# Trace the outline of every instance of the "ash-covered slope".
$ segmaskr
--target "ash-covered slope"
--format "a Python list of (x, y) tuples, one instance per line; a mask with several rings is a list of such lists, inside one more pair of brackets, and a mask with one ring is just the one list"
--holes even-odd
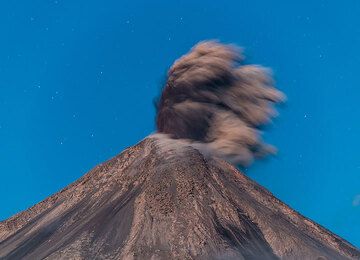
[(18, 214), (0, 224), (0, 259), (280, 259), (360, 259), (360, 252), (350, 244), (318, 225), (300, 215), (274, 197), (266, 190), (242, 174), (226, 162), (216, 159), (206, 159), (196, 150), (180, 141), (168, 140), (163, 137), (150, 137), (107, 162), (98, 166), (76, 182), (28, 210)]

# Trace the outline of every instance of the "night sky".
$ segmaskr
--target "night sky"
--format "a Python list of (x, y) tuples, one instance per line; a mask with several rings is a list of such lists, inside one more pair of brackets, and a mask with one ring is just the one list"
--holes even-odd
[(360, 2), (356, 0), (341, 1), (270, 1), (266, 0), (242, 1), (138, 1), (134, 0), (84, 1), (65, 0), (51, 1), (38, 0), (24, 1), (3, 0), (0, 4), (0, 190), (0, 219), (4, 219), (42, 200), (80, 177), (94, 166), (112, 157), (154, 131), (155, 110), (153, 102), (165, 80), (166, 72), (176, 58), (187, 52), (196, 42), (208, 39), (218, 39), (226, 43), (234, 43), (244, 47), (248, 62), (272, 67), (279, 89), (287, 94), (287, 104), (279, 108), (280, 115), (267, 130), (265, 140), (279, 147), (279, 155), (262, 161), (245, 170), (249, 176), (257, 181), (290, 206), (356, 245), (360, 247), (360, 104)]

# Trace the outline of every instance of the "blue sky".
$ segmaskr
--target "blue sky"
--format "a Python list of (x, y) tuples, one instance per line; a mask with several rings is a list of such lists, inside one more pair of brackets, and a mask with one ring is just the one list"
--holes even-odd
[(280, 114), (265, 136), (266, 140), (279, 148), (278, 156), (257, 163), (247, 170), (247, 174), (295, 209), (360, 247), (360, 155), (359, 151), (360, 109), (358, 102), (360, 95), (360, 17), (360, 2), (356, 0), (340, 1), (271, 1), (264, 0), (244, 1), (234, 0), (220, 1), (114, 1), (75, 1), (71, 0), (43, 1), (15, 1), (5, 0), (0, 2), (0, 178), (0, 219), (4, 219), (40, 201), (80, 177), (91, 168), (136, 143), (154, 130), (154, 112), (153, 101), (164, 81), (167, 69), (176, 58), (188, 51), (191, 46), (201, 40), (214, 39), (243, 46), (249, 62), (265, 65), (273, 69), (278, 88), (288, 95), (288, 103), (280, 108)]

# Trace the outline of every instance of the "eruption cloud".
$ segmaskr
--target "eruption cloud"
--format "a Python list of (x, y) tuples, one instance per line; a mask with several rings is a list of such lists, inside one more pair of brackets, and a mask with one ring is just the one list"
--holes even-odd
[(234, 164), (248, 165), (255, 159), (275, 152), (275, 148), (263, 142), (261, 138), (260, 127), (270, 122), (271, 118), (277, 114), (273, 105), (284, 100), (285, 96), (273, 86), (273, 82), (270, 70), (257, 65), (243, 65), (244, 58), (239, 47), (231, 45), (224, 45), (214, 41), (204, 41), (194, 46), (189, 53), (183, 56), (174, 63), (168, 72), (168, 76), (166, 84), (157, 103), (156, 125), (159, 133), (163, 133), (175, 139), (185, 139), (193, 146), (206, 155), (220, 157)]

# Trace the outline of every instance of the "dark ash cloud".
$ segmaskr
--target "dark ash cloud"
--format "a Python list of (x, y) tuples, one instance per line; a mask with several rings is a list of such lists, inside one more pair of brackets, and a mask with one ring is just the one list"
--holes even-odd
[(232, 45), (224, 45), (214, 41), (206, 41), (198, 44), (192, 48), (190, 52), (177, 60), (169, 70), (166, 84), (157, 103), (157, 112), (156, 121), (158, 132), (166, 134), (175, 139), (186, 139), (194, 146), (206, 154), (221, 157), (235, 164), (249, 165), (256, 158), (270, 153), (274, 153), (275, 149), (271, 146), (264, 143), (261, 139), (259, 128), (270, 121), (276, 114), (272, 104), (283, 101), (285, 97), (282, 93), (274, 88), (271, 72), (267, 69), (257, 65), (242, 65), (243, 59), (240, 48)]

